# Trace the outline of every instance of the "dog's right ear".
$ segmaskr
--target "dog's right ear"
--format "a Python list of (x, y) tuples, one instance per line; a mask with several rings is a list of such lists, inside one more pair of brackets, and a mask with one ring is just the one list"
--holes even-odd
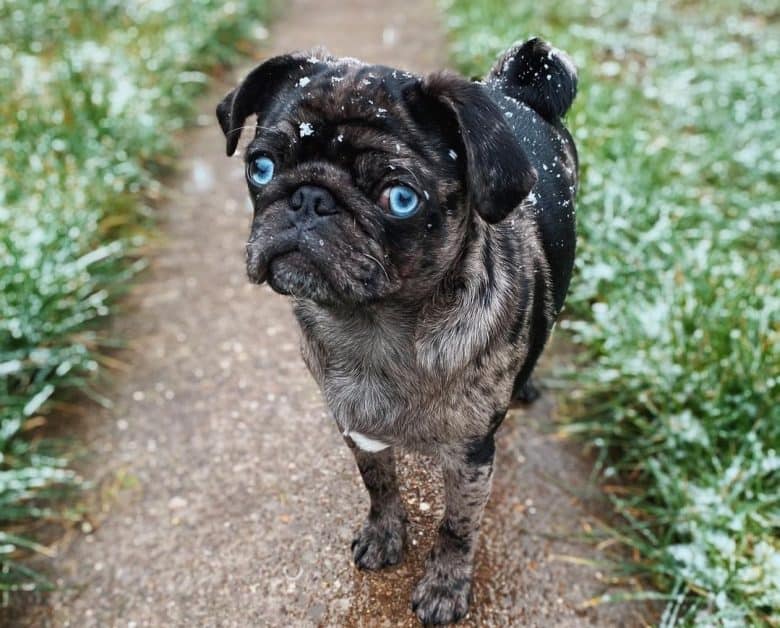
[(459, 137), (465, 151), (466, 173), (469, 194), (474, 207), (487, 222), (496, 223), (503, 219), (526, 198), (537, 181), (538, 175), (520, 143), (513, 132), (500, 108), (496, 105), (483, 84), (469, 81), (448, 71), (429, 75), (422, 85), (422, 92), (428, 100), (428, 107), (433, 106), (431, 100), (447, 110), (459, 128)]
[(312, 62), (320, 62), (297, 53), (273, 57), (252, 70), (238, 86), (227, 94), (217, 106), (216, 115), (226, 139), (226, 154), (231, 157), (236, 149), (244, 122), (250, 115), (257, 114), (261, 119), (279, 92), (287, 83), (292, 84), (308, 70), (313, 70)]

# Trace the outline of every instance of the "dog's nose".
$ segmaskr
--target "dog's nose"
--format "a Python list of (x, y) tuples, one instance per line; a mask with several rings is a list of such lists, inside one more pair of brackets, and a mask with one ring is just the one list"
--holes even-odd
[(315, 214), (323, 216), (337, 213), (336, 202), (330, 192), (326, 189), (318, 186), (308, 185), (303, 185), (294, 192), (290, 200), (290, 206), (296, 212), (303, 210), (304, 214), (312, 215)]

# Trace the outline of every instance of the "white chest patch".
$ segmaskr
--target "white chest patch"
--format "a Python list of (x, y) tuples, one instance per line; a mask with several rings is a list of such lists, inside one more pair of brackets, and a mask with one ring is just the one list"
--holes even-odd
[(373, 439), (355, 431), (345, 431), (343, 436), (351, 438), (356, 445), (362, 450), (373, 453), (381, 451), (389, 447), (389, 445), (378, 440)]

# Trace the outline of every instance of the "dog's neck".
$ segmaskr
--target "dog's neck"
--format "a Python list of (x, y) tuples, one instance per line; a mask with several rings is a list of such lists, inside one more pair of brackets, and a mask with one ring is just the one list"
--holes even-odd
[(355, 305), (324, 306), (301, 300), (295, 310), (305, 312), (304, 317), (312, 322), (308, 330), (331, 355), (342, 356), (335, 362), (348, 368), (370, 368), (373, 362), (379, 369), (387, 360), (402, 361), (409, 367), (422, 372), (444, 374), (460, 371), (492, 342), (493, 329), (500, 327), (498, 319), (513, 315), (519, 308), (519, 291), (500, 264), (485, 270), (485, 247), (505, 248), (501, 241), (511, 239), (518, 254), (517, 261), (532, 267), (534, 258), (540, 259), (538, 236), (532, 223), (521, 213), (501, 225), (488, 225), (481, 220), (469, 231), (452, 270), (444, 274), (425, 296), (413, 299), (396, 296), (372, 303)]

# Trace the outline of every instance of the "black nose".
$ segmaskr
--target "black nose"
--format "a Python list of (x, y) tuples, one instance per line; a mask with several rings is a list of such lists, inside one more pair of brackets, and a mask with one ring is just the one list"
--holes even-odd
[(308, 185), (303, 185), (294, 192), (290, 200), (290, 207), (297, 212), (303, 209), (305, 214), (331, 215), (337, 212), (335, 199), (327, 189), (318, 186)]

